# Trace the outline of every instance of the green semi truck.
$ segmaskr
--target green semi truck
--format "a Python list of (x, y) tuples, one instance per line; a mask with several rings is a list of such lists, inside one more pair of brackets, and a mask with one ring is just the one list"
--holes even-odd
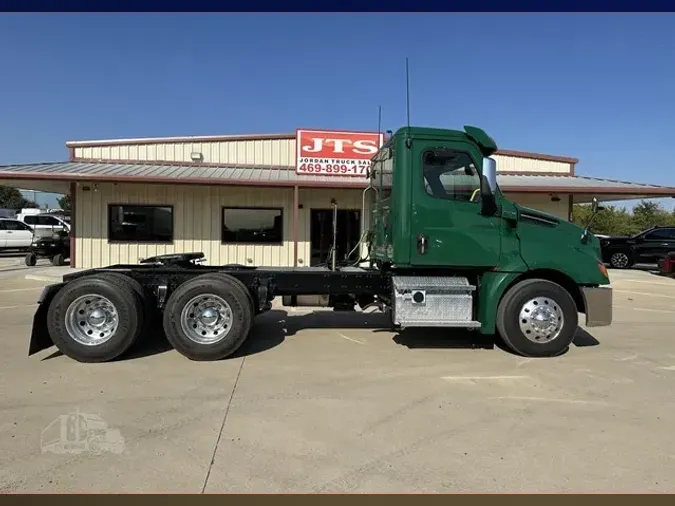
[(498, 335), (513, 352), (528, 357), (558, 356), (569, 348), (577, 330), (579, 313), (584, 314), (586, 326), (610, 326), (612, 318), (612, 290), (596, 236), (564, 219), (514, 204), (503, 196), (497, 184), (494, 140), (479, 128), (466, 126), (463, 131), (404, 126), (389, 138), (372, 161), (364, 197), (364, 212), (370, 212), (368, 233), (363, 237), (368, 255), (357, 264), (291, 268), (235, 265), (203, 266), (203, 252), (156, 256), (134, 265), (116, 265), (64, 275), (63, 282), (44, 287), (34, 319), (28, 355), (55, 345), (63, 354), (82, 362), (102, 362), (116, 358), (160, 324), (173, 348), (192, 360), (217, 360), (233, 354), (247, 338), (255, 316), (272, 308), (272, 300), (279, 296), (284, 306), (323, 306), (346, 312), (375, 306), (390, 315), (393, 328), (438, 327), (473, 329), (481, 334)]

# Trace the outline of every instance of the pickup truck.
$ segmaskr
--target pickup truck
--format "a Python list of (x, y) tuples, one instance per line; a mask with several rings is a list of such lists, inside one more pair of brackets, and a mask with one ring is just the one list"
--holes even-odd
[(670, 252), (675, 250), (675, 227), (669, 226), (656, 226), (631, 236), (610, 236), (600, 238), (603, 261), (614, 268), (621, 269), (629, 268), (638, 263), (654, 264), (660, 261)]

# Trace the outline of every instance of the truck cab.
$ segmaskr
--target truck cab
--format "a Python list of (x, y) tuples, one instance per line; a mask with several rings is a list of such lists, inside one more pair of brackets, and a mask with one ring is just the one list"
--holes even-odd
[(402, 127), (385, 143), (373, 160), (370, 174), (371, 196), (370, 260), (372, 266), (391, 270), (401, 276), (412, 273), (423, 276), (467, 279), (465, 295), (472, 291), (472, 318), (484, 333), (493, 333), (498, 322), (498, 306), (507, 292), (519, 283), (531, 280), (525, 285), (546, 290), (553, 284), (567, 292), (579, 312), (586, 314), (587, 325), (606, 325), (611, 321), (611, 289), (601, 289), (610, 282), (602, 260), (599, 241), (589, 232), (563, 219), (512, 203), (502, 194), (497, 183), (495, 160), (490, 156), (498, 150), (495, 141), (479, 128), (468, 126), (463, 131), (416, 127)]

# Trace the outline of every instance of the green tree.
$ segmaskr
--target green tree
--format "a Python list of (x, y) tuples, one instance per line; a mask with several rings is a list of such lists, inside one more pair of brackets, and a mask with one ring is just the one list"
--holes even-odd
[(20, 191), (14, 187), (0, 186), (0, 208), (17, 210), (23, 208), (34, 208), (38, 207), (35, 203), (24, 198)]
[[(632, 213), (625, 209), (609, 205), (605, 205), (603, 210), (598, 213), (589, 228), (593, 233), (609, 235), (632, 235), (654, 226), (675, 225), (675, 210), (670, 213), (664, 209), (657, 203), (643, 200), (635, 206)], [(588, 224), (592, 213), (589, 205), (574, 205), (573, 220), (577, 225), (584, 227)]]
[(664, 226), (674, 224), (672, 213), (669, 213), (658, 204), (655, 202), (642, 201), (640, 204), (636, 205), (633, 211), (633, 221), (636, 227), (642, 230), (655, 226)]
[(57, 204), (58, 202), (59, 207), (65, 211), (70, 211), (71, 209), (71, 198), (69, 194), (67, 194), (57, 199)]

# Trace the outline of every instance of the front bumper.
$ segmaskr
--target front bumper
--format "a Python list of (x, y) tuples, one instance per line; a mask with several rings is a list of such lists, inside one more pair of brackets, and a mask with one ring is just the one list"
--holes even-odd
[(612, 288), (608, 286), (606, 287), (582, 287), (581, 289), (584, 300), (586, 321), (586, 327), (605, 326), (611, 325), (612, 319)]

